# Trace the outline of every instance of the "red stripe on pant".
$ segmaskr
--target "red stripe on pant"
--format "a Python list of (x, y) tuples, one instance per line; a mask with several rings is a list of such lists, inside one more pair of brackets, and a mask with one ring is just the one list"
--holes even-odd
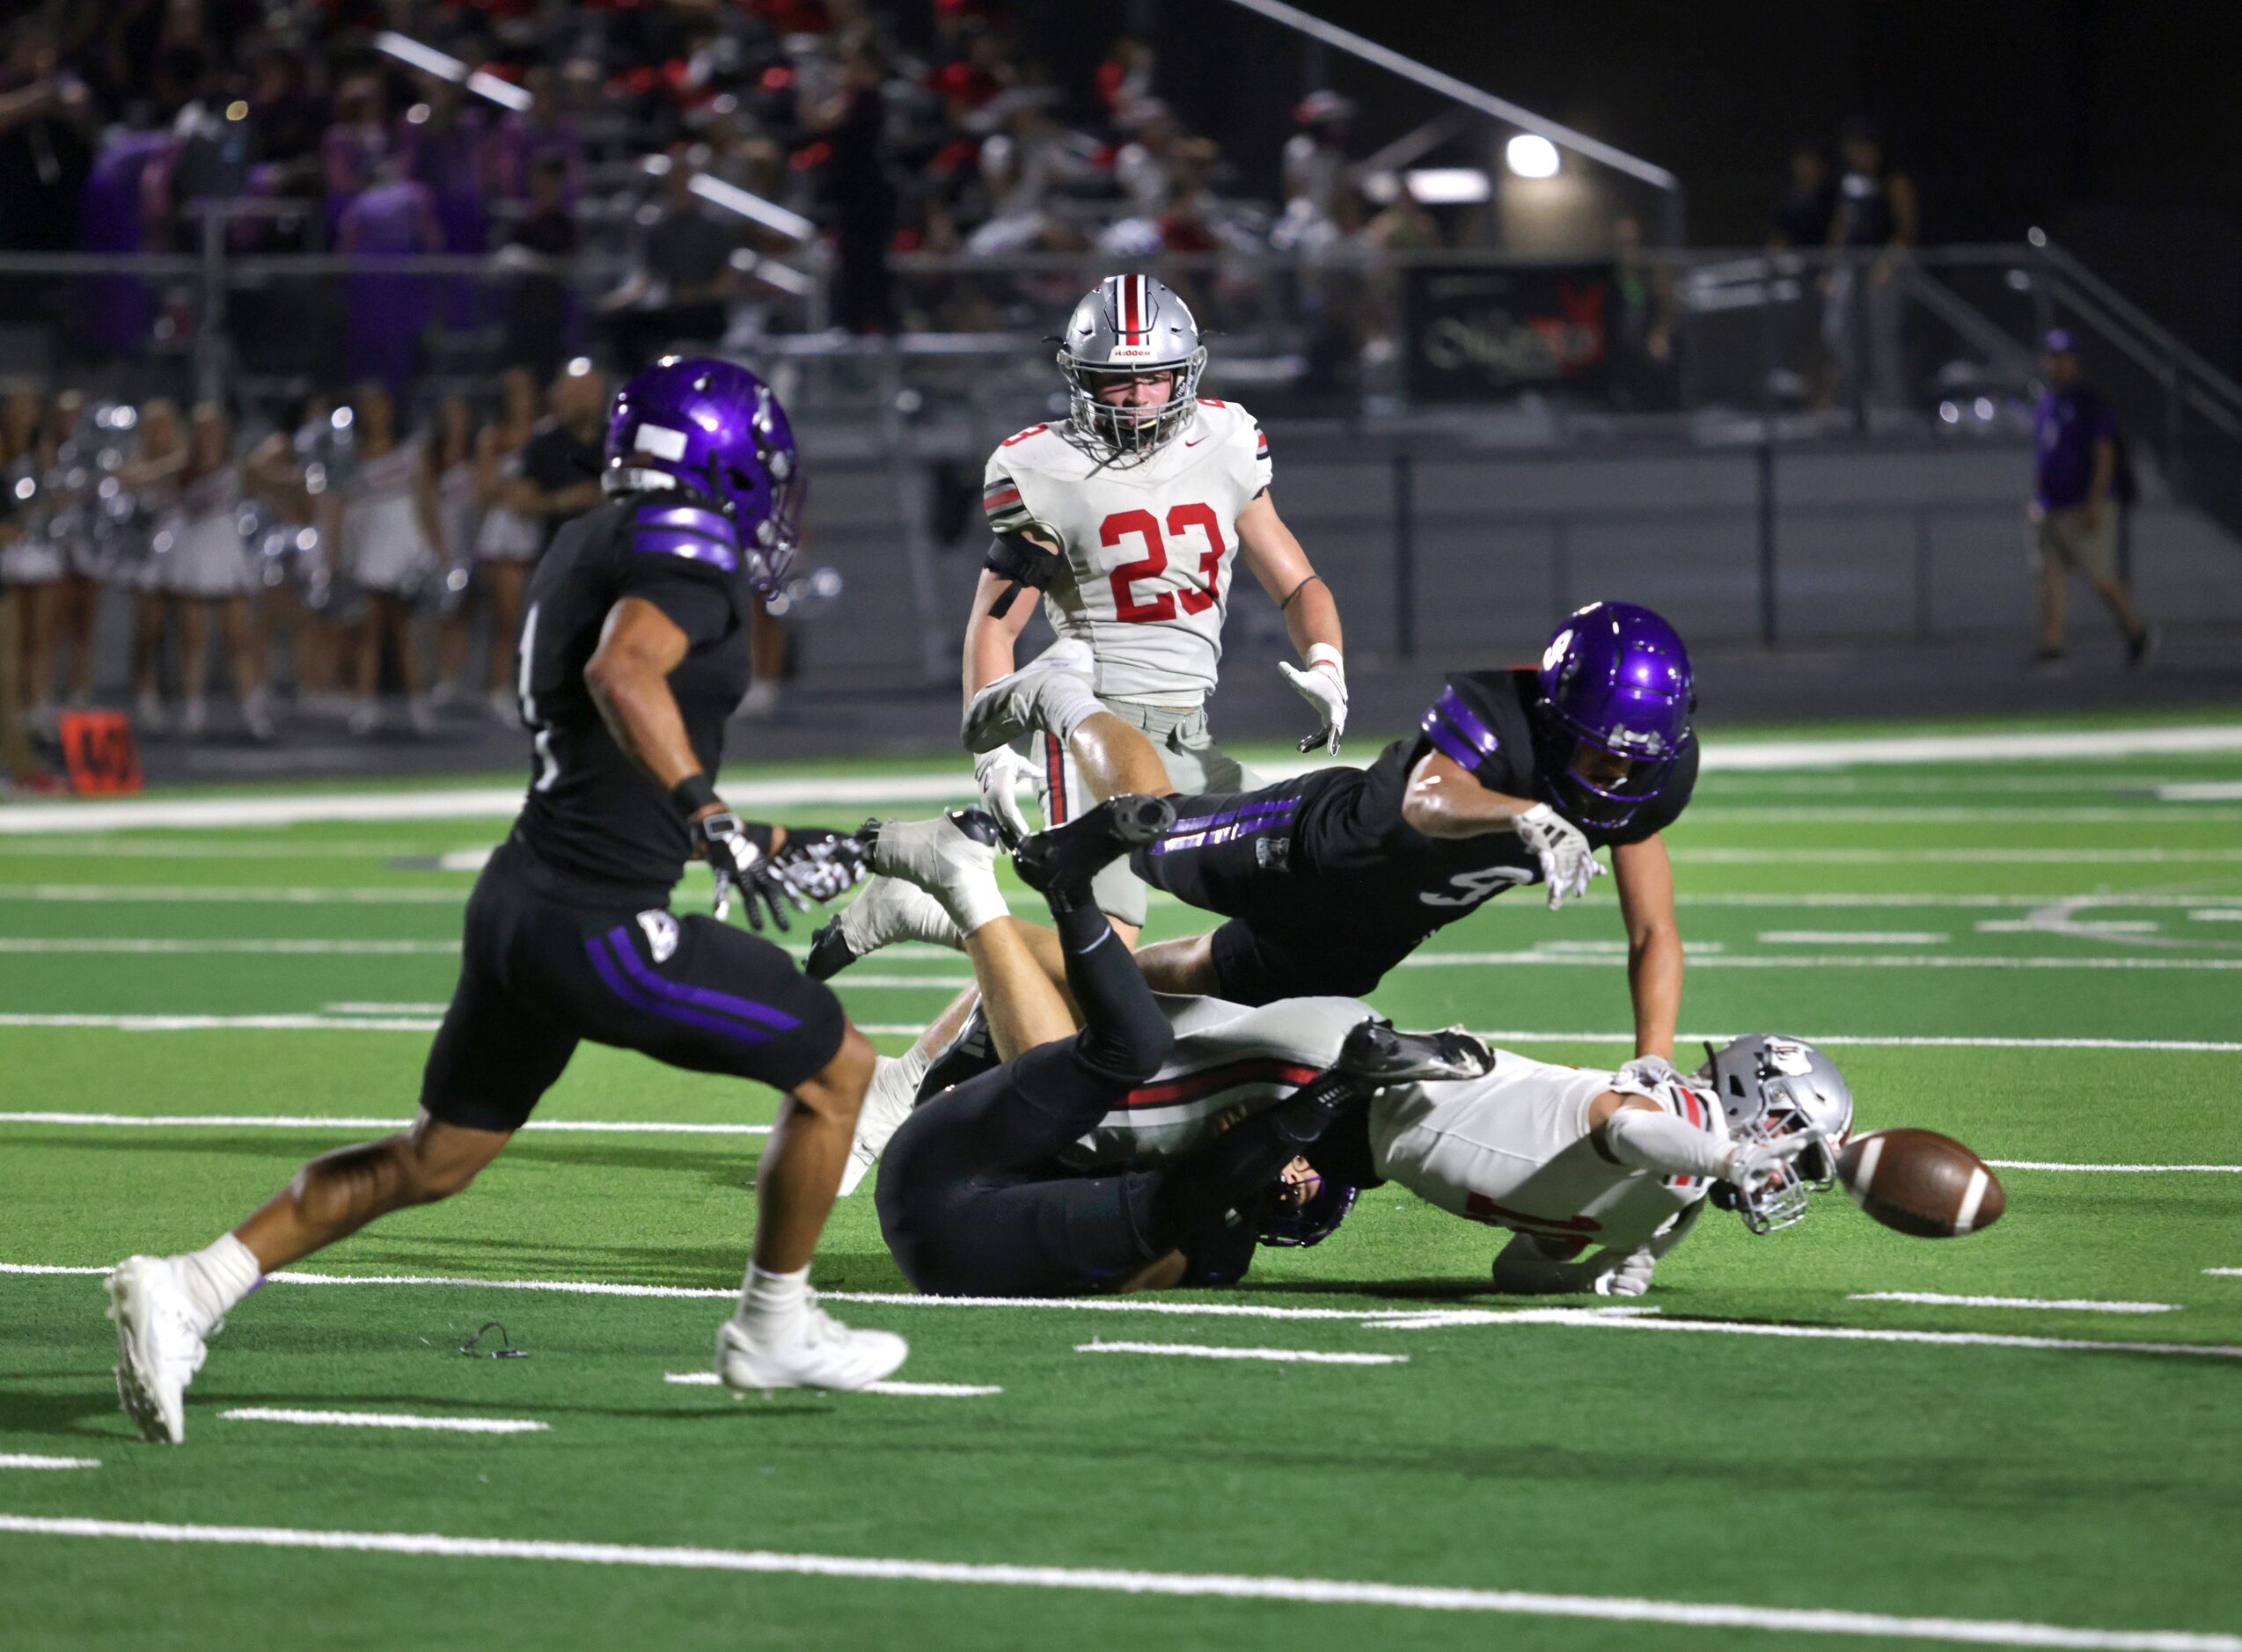
[(1070, 816), (1065, 789), (1064, 749), (1056, 735), (1045, 734), (1047, 787), (1046, 825), (1054, 828), (1065, 823)]

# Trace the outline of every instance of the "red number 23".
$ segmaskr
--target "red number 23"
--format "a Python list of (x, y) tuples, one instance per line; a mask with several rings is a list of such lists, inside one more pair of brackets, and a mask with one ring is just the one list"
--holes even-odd
[(1151, 512), (1141, 508), (1110, 515), (1101, 526), (1101, 544), (1111, 549), (1131, 533), (1141, 537), (1147, 555), (1114, 569), (1110, 576), (1118, 620), (1127, 623), (1161, 623), (1176, 618), (1179, 599), (1183, 614), (1196, 615), (1208, 610), (1219, 598), (1220, 565), (1227, 550), (1214, 511), (1204, 502), (1176, 505), (1169, 510), (1166, 522), (1167, 533), (1179, 535), (1196, 526), (1207, 542), (1199, 561), (1204, 589), (1161, 590), (1152, 602), (1139, 601), (1132, 588), (1137, 581), (1154, 578), (1168, 571), (1168, 554), (1160, 523)]

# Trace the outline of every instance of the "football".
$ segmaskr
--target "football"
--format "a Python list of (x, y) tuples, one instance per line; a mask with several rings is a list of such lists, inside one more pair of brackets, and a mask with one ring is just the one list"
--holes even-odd
[(1926, 1238), (1955, 1237), (1990, 1226), (2005, 1210), (2005, 1194), (1991, 1170), (1967, 1146), (1944, 1135), (1917, 1129), (1891, 1129), (1860, 1137), (1846, 1145), (1838, 1160), (1837, 1178), (1857, 1204), (1875, 1220), (1902, 1233)]

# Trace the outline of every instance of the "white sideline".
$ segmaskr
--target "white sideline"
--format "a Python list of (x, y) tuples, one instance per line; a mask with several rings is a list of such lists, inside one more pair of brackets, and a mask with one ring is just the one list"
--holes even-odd
[(1126, 1596), (1245, 1599), (1311, 1605), (1343, 1604), (1865, 1637), (1879, 1637), (2090, 1652), (2242, 1652), (2242, 1635), (2209, 1632), (2098, 1629), (2011, 1620), (1914, 1617), (1825, 1608), (1789, 1608), (1280, 1576), (1136, 1571), (1116, 1568), (950, 1561), (394, 1532), (128, 1522), (0, 1514), (0, 1531), (24, 1535), (558, 1563), (1005, 1587), (1072, 1590)]
[(406, 1414), (263, 1407), (239, 1407), (221, 1412), (223, 1419), (312, 1426), (335, 1426), (482, 1434), (513, 1434), (548, 1431), (549, 1425), (539, 1421), (473, 1417), (444, 1418)]
[(54, 1471), (96, 1468), (101, 1466), (100, 1459), (0, 1452), (0, 1469), (15, 1470)]
[[(1701, 757), (1703, 771), (1743, 772), (1855, 766), (2221, 754), (2242, 751), (2242, 724), (2194, 724), (2061, 732), (2044, 731), (1832, 740), (1714, 741)], [(414, 821), (510, 818), (521, 807), (523, 790), (509, 786), (362, 793), (309, 793), (89, 803), (27, 803), (0, 812), (0, 835), (51, 834), (126, 829), (276, 826), (335, 821)], [(835, 775), (781, 781), (739, 780), (725, 786), (727, 800), (736, 807), (766, 809), (826, 803), (879, 804), (971, 800), (976, 793), (963, 771), (898, 775)], [(1301, 773), (1322, 765), (1287, 760), (1263, 768), (1272, 778)]]
[[(1003, 1393), (1002, 1386), (903, 1381), (876, 1381), (855, 1392), (912, 1397), (956, 1398), (990, 1396)], [(720, 1380), (714, 1371), (700, 1371), (665, 1373), (664, 1383), (680, 1385), (718, 1386)]]
[(1769, 930), (1758, 932), (1756, 939), (1762, 945), (1819, 945), (1864, 946), (1928, 945), (1944, 943), (1951, 938), (1947, 931), (1857, 931)]
[[(413, 1119), (304, 1115), (146, 1115), (48, 1111), (0, 1111), (0, 1123), (52, 1124), (78, 1127), (262, 1129), (287, 1130), (337, 1129), (402, 1130), (413, 1124)], [(533, 1119), (522, 1128), (532, 1131), (609, 1134), (766, 1136), (771, 1125), (722, 1122), (607, 1122)]]
[(2242, 1276), (2242, 1268), (2214, 1268), (2202, 1270), (2206, 1275), (2219, 1276)]
[(2058, 1173), (2242, 1173), (2242, 1164), (2101, 1164), (2040, 1161), (1988, 1160), (1983, 1161), (1993, 1167)]
[(1255, 1361), (1276, 1363), (1304, 1363), (1352, 1365), (1379, 1365), (1408, 1363), (1407, 1356), (1301, 1350), (1296, 1349), (1103, 1341), (1097, 1340), (1075, 1346), (1077, 1353), (1123, 1354), (1191, 1357), (1230, 1361)]
[(2183, 1305), (2094, 1299), (2055, 1299), (1903, 1291), (1851, 1293), (1849, 1301), (1885, 1301), (1926, 1305), (2140, 1314), (2181, 1311)]

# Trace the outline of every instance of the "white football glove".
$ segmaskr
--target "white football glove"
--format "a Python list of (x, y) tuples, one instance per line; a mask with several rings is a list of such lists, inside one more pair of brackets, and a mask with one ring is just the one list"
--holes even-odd
[(1664, 1082), (1686, 1082), (1682, 1075), (1667, 1057), (1654, 1055), (1635, 1056), (1619, 1069), (1616, 1076), (1648, 1088), (1654, 1088)]
[(984, 807), (996, 818), (1008, 842), (1015, 845), (1029, 835), (1031, 829), (1017, 800), (1016, 787), (1022, 784), (1033, 784), (1037, 772), (1034, 765), (1008, 746), (1000, 746), (976, 757), (975, 778)]
[(1537, 804), (1515, 819), (1516, 833), (1539, 862), (1548, 890), (1549, 910), (1557, 910), (1567, 899), (1585, 895), (1592, 879), (1604, 874), (1605, 868), (1596, 860), (1583, 832), (1546, 804)]
[(1644, 1295), (1650, 1286), (1657, 1259), (1654, 1250), (1645, 1246), (1629, 1253), (1615, 1267), (1597, 1274), (1591, 1288), (1597, 1296), (1630, 1297)]
[(1304, 670), (1282, 661), (1278, 667), (1291, 684), (1315, 710), (1322, 724), (1316, 733), (1300, 741), (1299, 749), (1303, 754), (1321, 748), (1329, 755), (1337, 755), (1347, 718), (1348, 695), (1340, 651), (1325, 644), (1315, 644), (1308, 650), (1308, 664)]
[(1821, 1138), (1816, 1131), (1802, 1129), (1790, 1132), (1771, 1141), (1755, 1139), (1739, 1143), (1733, 1148), (1722, 1178), (1747, 1196), (1755, 1194), (1778, 1178), (1795, 1174), (1791, 1163)]

